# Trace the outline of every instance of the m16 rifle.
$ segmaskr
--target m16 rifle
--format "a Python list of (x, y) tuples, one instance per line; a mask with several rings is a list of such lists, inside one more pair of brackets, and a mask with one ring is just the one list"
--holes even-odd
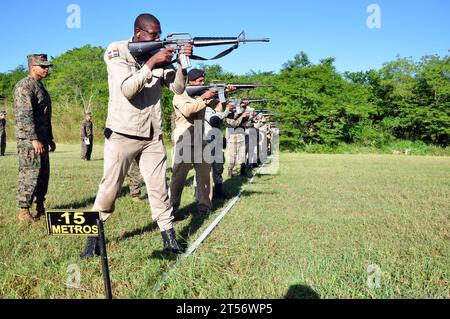
[(245, 90), (264, 87), (273, 87), (268, 85), (263, 85), (252, 83), (211, 83), (210, 85), (200, 86), (187, 86), (186, 89), (187, 94), (191, 97), (201, 96), (205, 91), (210, 90), (217, 92), (218, 98), (221, 103), (227, 103), (226, 95), (226, 91), (227, 87), (231, 86), (239, 90)]
[[(257, 42), (270, 42), (270, 39), (266, 38), (258, 39), (246, 39), (244, 30), (236, 37), (196, 37), (192, 38), (189, 33), (180, 32), (170, 33), (165, 40), (157, 41), (130, 42), (128, 45), (130, 52), (138, 63), (144, 63), (161, 49), (174, 48), (179, 54), (179, 58), (183, 69), (187, 69), (191, 67), (190, 59), (205, 61), (218, 59), (227, 55), (236, 49), (237, 49), (240, 43)], [(212, 58), (208, 59), (194, 55), (189, 58), (185, 55), (179, 52), (183, 46), (190, 45), (194, 47), (202, 47), (224, 45), (228, 45), (233, 43), (233, 46)], [(189, 37), (181, 38), (175, 38), (186, 34)], [(169, 63), (169, 65), (177, 61), (175, 60)]]
[(242, 104), (247, 105), (254, 103), (266, 103), (270, 101), (275, 101), (271, 99), (261, 98), (257, 98), (259, 99), (249, 99), (235, 100), (230, 102), (234, 104), (235, 111), (238, 113), (248, 112), (253, 114), (256, 113), (262, 113), (267, 112), (266, 110), (262, 109), (260, 110), (248, 107), (246, 107), (244, 111)]

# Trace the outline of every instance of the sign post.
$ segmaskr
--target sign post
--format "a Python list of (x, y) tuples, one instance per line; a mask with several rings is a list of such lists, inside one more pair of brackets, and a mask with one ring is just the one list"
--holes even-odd
[(108, 299), (112, 299), (112, 294), (106, 247), (103, 224), (100, 218), (100, 212), (84, 211), (77, 211), (69, 210), (67, 211), (47, 211), (46, 214), (47, 226), (49, 235), (60, 236), (89, 236), (98, 237), (100, 249), (105, 293), (105, 297)]
[(104, 235), (103, 222), (98, 218), (97, 223), (99, 231), (99, 241), (102, 263), (102, 268), (104, 284), (105, 292), (106, 299), (112, 299), (112, 293), (111, 286), (109, 269), (108, 264), (106, 247)]

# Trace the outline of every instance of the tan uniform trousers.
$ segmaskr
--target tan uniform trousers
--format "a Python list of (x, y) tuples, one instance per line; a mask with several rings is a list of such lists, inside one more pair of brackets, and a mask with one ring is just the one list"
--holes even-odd
[[(174, 147), (173, 173), (170, 186), (170, 196), (172, 207), (177, 211), (181, 203), (181, 198), (188, 172), (193, 166), (195, 170), (195, 177), (197, 185), (197, 196), (198, 200), (197, 211), (205, 212), (212, 209), (213, 186), (212, 185), (212, 174), (211, 165), (205, 162), (202, 156), (202, 163), (195, 163), (193, 159), (188, 162), (176, 160), (179, 153), (178, 147)], [(191, 147), (191, 154), (194, 154), (194, 147)]]
[(166, 180), (166, 150), (161, 136), (155, 136), (152, 140), (146, 139), (142, 139), (121, 135), (113, 132), (109, 139), (105, 139), (104, 154), (104, 172), (96, 199), (93, 208), (94, 211), (100, 211), (102, 220), (108, 219), (115, 209), (115, 201), (119, 194), (123, 183), (131, 164), (135, 158), (139, 163), (139, 167), (147, 188), (149, 201), (153, 220), (156, 221), (161, 231), (165, 231), (172, 228), (172, 208), (168, 194), (168, 186)]
[(246, 163), (246, 151), (245, 134), (229, 134), (227, 141), (228, 160), (229, 166), (233, 167), (239, 165)]

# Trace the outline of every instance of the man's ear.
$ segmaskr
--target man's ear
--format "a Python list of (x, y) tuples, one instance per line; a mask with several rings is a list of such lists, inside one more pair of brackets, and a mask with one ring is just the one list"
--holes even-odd
[(136, 37), (139, 38), (140, 38), (141, 34), (141, 30), (137, 28), (135, 32), (136, 33)]

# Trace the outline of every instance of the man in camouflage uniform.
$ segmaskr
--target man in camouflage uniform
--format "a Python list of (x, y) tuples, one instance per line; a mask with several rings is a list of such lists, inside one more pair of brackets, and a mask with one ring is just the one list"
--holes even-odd
[(249, 118), (250, 114), (246, 110), (247, 104), (242, 104), (241, 107), (236, 107), (233, 113), (230, 114), (227, 119), (227, 145), (229, 166), (228, 167), (228, 176), (231, 177), (233, 176), (233, 171), (234, 167), (240, 165), (240, 171), (241, 175), (246, 175), (246, 149), (245, 126)]
[(84, 160), (90, 161), (93, 147), (93, 132), (92, 113), (88, 111), (85, 115), (85, 120), (81, 123), (80, 127), (81, 145), (81, 159)]
[(128, 173), (129, 182), (130, 194), (134, 202), (140, 202), (141, 188), (145, 183), (145, 182), (141, 173), (140, 170), (138, 162), (134, 160), (131, 165), (130, 169)]
[[(48, 71), (51, 63), (47, 61), (47, 55), (43, 54), (34, 54), (28, 56), (29, 75), (16, 84), (14, 91), (15, 113), (15, 132), (19, 157), (19, 173), (17, 195), (17, 203), (20, 209), (19, 218), (22, 221), (30, 224), (39, 219), (45, 212), (44, 203), (48, 188), (50, 170), (49, 153), (55, 151), (56, 146), (53, 140), (51, 120), (52, 109), (50, 96), (41, 81), (48, 76)], [(34, 199), (36, 204), (36, 215), (33, 217), (29, 211)]]
[(5, 120), (6, 113), (5, 111), (1, 111), (0, 114), (0, 150), (1, 148), (0, 156), (4, 156), (5, 155), (6, 143), (6, 118)]

